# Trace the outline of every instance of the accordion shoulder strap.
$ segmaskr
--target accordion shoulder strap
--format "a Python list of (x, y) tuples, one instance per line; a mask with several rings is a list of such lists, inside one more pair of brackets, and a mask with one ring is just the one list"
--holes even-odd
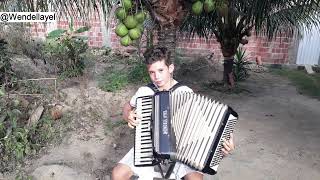
[(146, 86), (153, 90), (155, 92), (153, 93), (159, 92), (159, 90), (152, 82), (146, 85)]
[[(160, 91), (159, 90), (152, 82), (146, 85), (146, 86), (153, 90), (155, 93)], [(177, 83), (172, 87), (168, 90), (172, 92), (173, 92), (173, 91), (182, 86), (185, 86), (181, 83), (179, 82)]]

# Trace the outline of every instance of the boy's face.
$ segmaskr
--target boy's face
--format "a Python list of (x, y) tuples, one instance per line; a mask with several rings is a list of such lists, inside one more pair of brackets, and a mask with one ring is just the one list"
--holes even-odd
[(147, 69), (150, 77), (153, 83), (157, 85), (161, 90), (164, 89), (168, 90), (168, 89), (172, 88), (170, 86), (172, 85), (170, 84), (171, 78), (171, 73), (172, 73), (174, 69), (174, 65), (172, 64), (168, 66), (166, 65), (164, 60), (160, 60), (162, 61), (157, 61), (150, 65), (147, 65)]

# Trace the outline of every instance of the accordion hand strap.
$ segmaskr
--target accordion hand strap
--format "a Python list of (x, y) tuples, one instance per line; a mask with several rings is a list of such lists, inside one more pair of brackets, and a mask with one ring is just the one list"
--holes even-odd
[(166, 173), (165, 177), (163, 178), (168, 179), (173, 171), (173, 170), (175, 166), (176, 162), (172, 162), (174, 163), (171, 163), (169, 167), (167, 172)]
[[(162, 178), (167, 179), (169, 179), (170, 176), (173, 171), (173, 170), (175, 166), (176, 162), (171, 162), (167, 170), (165, 176), (160, 162), (160, 164), (157, 164), (160, 171), (160, 173), (162, 177)], [(167, 165), (169, 164), (164, 164)]]

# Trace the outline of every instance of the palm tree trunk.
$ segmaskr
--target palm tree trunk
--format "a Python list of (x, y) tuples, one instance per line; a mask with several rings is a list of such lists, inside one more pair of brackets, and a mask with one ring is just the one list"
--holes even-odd
[(176, 30), (178, 30), (174, 27), (161, 27), (163, 28), (159, 28), (158, 33), (158, 45), (161, 46), (166, 47), (171, 53), (170, 57), (172, 62), (173, 64), (175, 60), (176, 51), (175, 53), (176, 45), (176, 38), (177, 40), (176, 34)]
[(233, 71), (234, 57), (236, 53), (239, 43), (236, 39), (235, 37), (233, 38), (226, 38), (220, 42), (221, 44), (221, 48), (224, 59), (224, 64), (223, 79), (224, 83), (229, 85), (232, 88), (234, 88), (235, 84), (234, 76)]

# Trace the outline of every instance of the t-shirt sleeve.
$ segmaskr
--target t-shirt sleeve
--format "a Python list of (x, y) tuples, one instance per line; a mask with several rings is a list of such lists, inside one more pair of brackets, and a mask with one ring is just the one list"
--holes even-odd
[(193, 92), (193, 90), (187, 86), (182, 86), (178, 87), (175, 91), (180, 92)]

